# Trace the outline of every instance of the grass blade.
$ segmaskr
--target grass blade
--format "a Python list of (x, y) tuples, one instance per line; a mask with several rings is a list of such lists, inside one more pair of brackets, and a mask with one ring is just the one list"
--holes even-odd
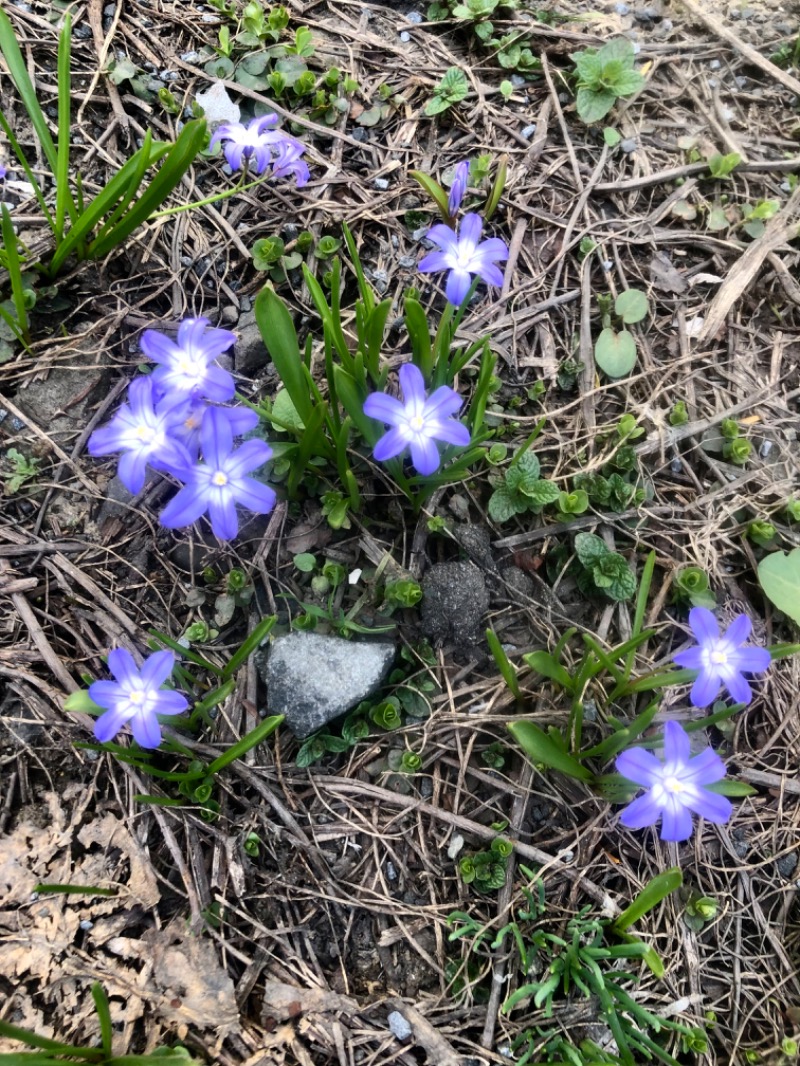
[(77, 219), (76, 208), (70, 192), (69, 181), (70, 148), (71, 34), (71, 17), (68, 12), (64, 18), (64, 25), (59, 35), (57, 69), (58, 101), (58, 139), (56, 168), (54, 174), (56, 186), (56, 204), (55, 231), (56, 241), (60, 244), (63, 239), (66, 216), (68, 211), (73, 224)]
[(499, 639), (493, 629), (487, 627), (485, 634), (489, 649), (502, 676), (504, 681), (516, 700), (520, 700), (522, 696), (515, 669), (508, 657)]
[(215, 774), (269, 737), (284, 720), (285, 715), (278, 715), (267, 718), (210, 764), (206, 770), (209, 775)]
[(223, 670), (222, 676), (227, 680), (232, 677), (239, 668), (263, 642), (271, 631), (277, 620), (276, 616), (269, 616), (261, 620), (254, 628), (231, 658)]
[(0, 225), (6, 262), (6, 266), (9, 276), (17, 325), (23, 339), (27, 340), (29, 336), (29, 325), (25, 300), (21, 266), (17, 246), (17, 239), (10, 214), (6, 205), (1, 204), (2, 218)]
[(8, 67), (9, 73), (31, 121), (38, 140), (53, 174), (57, 173), (57, 154), (55, 146), (20, 49), (11, 23), (7, 15), (0, 8), (0, 49)]

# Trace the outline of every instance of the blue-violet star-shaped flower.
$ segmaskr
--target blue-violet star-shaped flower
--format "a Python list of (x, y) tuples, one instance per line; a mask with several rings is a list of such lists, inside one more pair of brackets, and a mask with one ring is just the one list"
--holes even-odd
[(106, 711), (95, 721), (94, 734), (101, 744), (109, 741), (128, 723), (136, 741), (142, 748), (157, 748), (161, 742), (161, 729), (156, 715), (177, 715), (186, 711), (189, 705), (187, 698), (178, 692), (160, 689), (171, 674), (175, 664), (175, 658), (171, 651), (160, 651), (150, 655), (139, 670), (130, 652), (122, 648), (112, 650), (108, 656), (108, 667), (115, 680), (94, 682), (88, 689), (89, 697)]
[(478, 275), (487, 285), (502, 286), (504, 273), (494, 264), (508, 259), (509, 251), (507, 245), (500, 238), (491, 238), (481, 242), (483, 221), (477, 213), (467, 213), (462, 220), (459, 232), (443, 224), (435, 224), (426, 235), (428, 239), (439, 246), (440, 250), (430, 253), (421, 260), (418, 267), (420, 273), (449, 270), (445, 292), (448, 301), (456, 306), (460, 305), (468, 294), (473, 275)]
[(703, 709), (712, 703), (722, 686), (726, 687), (735, 702), (747, 704), (752, 700), (752, 690), (743, 674), (764, 672), (769, 666), (772, 660), (768, 649), (756, 646), (742, 646), (749, 636), (752, 626), (750, 618), (745, 614), (738, 615), (722, 636), (715, 616), (707, 608), (695, 607), (689, 613), (689, 624), (699, 645), (676, 654), (673, 659), (679, 666), (700, 671), (691, 691), (691, 700), (694, 706)]
[(179, 324), (176, 341), (155, 330), (146, 330), (141, 339), (141, 349), (150, 360), (159, 364), (152, 376), (162, 394), (191, 395), (222, 403), (232, 399), (235, 393), (235, 384), (231, 373), (215, 364), (215, 360), (232, 346), (236, 339), (234, 332), (211, 327), (208, 318), (188, 318)]
[(638, 829), (654, 825), (661, 818), (661, 839), (667, 841), (686, 841), (692, 834), (692, 811), (717, 825), (727, 822), (732, 814), (732, 803), (726, 798), (703, 787), (721, 781), (725, 775), (724, 761), (709, 747), (691, 758), (689, 736), (678, 722), (667, 721), (664, 731), (664, 764), (648, 750), (636, 747), (621, 753), (616, 760), (616, 769), (623, 777), (649, 790), (623, 809), (619, 821), (628, 828)]
[(435, 441), (460, 446), (469, 445), (470, 435), (468, 428), (451, 417), (462, 407), (462, 398), (449, 386), (441, 386), (426, 398), (423, 374), (414, 364), (408, 363), (400, 367), (399, 378), (404, 401), (380, 392), (372, 393), (364, 403), (364, 413), (393, 427), (375, 444), (373, 455), (377, 461), (390, 460), (409, 447), (413, 465), (420, 475), (430, 475), (439, 468), (440, 454)]
[[(298, 187), (307, 183), (309, 174), (307, 165), (298, 159), (306, 147), (297, 139), (281, 131), (276, 130), (278, 119), (275, 114), (267, 114), (250, 120), (246, 127), (243, 123), (225, 123), (219, 126), (211, 138), (209, 148), (222, 141), (225, 157), (232, 170), (242, 169), (245, 164), (260, 175), (272, 164), (274, 177), (283, 177), (294, 173)], [(273, 155), (278, 157), (273, 164)]]
[(248, 440), (234, 451), (232, 427), (229, 420), (219, 409), (210, 408), (203, 417), (200, 433), (203, 463), (198, 463), (178, 474), (185, 484), (167, 505), (160, 517), (161, 524), (170, 529), (189, 525), (208, 512), (214, 534), (221, 540), (231, 540), (237, 535), (239, 526), (236, 508), (237, 503), (258, 514), (265, 514), (272, 510), (277, 499), (273, 489), (246, 475), (269, 460), (273, 450), (262, 440)]
[(118, 477), (129, 491), (137, 495), (143, 489), (147, 465), (155, 469), (171, 471), (184, 466), (192, 461), (184, 445), (175, 437), (184, 417), (174, 398), (168, 396), (159, 400), (153, 379), (144, 376), (133, 379), (128, 390), (128, 402), (122, 405), (108, 424), (95, 430), (90, 437), (87, 446), (90, 456), (103, 456), (122, 452), (118, 466)]
[[(210, 407), (206, 401), (200, 398), (191, 398), (180, 407), (181, 421), (173, 434), (186, 448), (193, 462), (198, 458), (200, 451), (200, 432), (203, 420)], [(213, 408), (228, 420), (234, 437), (243, 435), (255, 429), (259, 421), (259, 415), (251, 409), (243, 406)]]

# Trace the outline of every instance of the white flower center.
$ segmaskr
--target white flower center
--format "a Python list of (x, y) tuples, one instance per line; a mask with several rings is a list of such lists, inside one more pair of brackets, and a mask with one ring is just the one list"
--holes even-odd
[(143, 705), (146, 699), (146, 693), (143, 691), (137, 690), (129, 693), (129, 699), (131, 703), (137, 706)]
[(227, 475), (223, 471), (218, 471), (213, 474), (211, 481), (213, 485), (221, 487), (226, 485), (229, 480)]
[(136, 428), (135, 433), (136, 438), (144, 443), (152, 443), (157, 435), (157, 431), (150, 427), (145, 425), (141, 425)]
[(458, 250), (456, 260), (458, 268), (465, 269), (469, 269), (473, 255), (473, 248), (468, 244), (462, 244), (464, 243), (458, 245)]
[(418, 414), (409, 418), (409, 427), (415, 432), (420, 432), (424, 429), (425, 423), (423, 417)]
[(728, 661), (728, 657), (726, 652), (722, 650), (712, 650), (709, 656), (710, 662), (715, 665), (726, 665)]
[(676, 794), (683, 792), (685, 789), (683, 783), (674, 776), (669, 776), (664, 779), (663, 784), (665, 789), (669, 792)]

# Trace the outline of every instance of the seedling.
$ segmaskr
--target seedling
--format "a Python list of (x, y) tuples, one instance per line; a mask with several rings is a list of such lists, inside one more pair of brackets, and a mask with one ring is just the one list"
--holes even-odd
[(624, 39), (616, 39), (597, 50), (589, 50), (571, 55), (576, 69), (578, 89), (576, 103), (579, 116), (587, 124), (601, 120), (610, 112), (619, 97), (626, 97), (639, 91), (645, 83), (644, 78), (635, 68), (635, 51), (632, 43)]

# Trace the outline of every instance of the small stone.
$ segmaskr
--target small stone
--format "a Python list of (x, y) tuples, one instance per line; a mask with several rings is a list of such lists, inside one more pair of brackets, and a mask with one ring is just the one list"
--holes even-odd
[(710, 88), (714, 89), (718, 87), (719, 83), (718, 79), (714, 78), (709, 78), (707, 83)]
[(399, 1011), (394, 1011), (388, 1015), (387, 1020), (390, 1030), (397, 1040), (402, 1041), (406, 1041), (410, 1039), (413, 1033), (412, 1027), (403, 1015)]
[(633, 138), (625, 138), (620, 143), (620, 149), (626, 154), (631, 154), (637, 150), (637, 141)]
[(796, 852), (792, 852), (778, 858), (775, 862), (776, 867), (781, 876), (787, 880), (791, 878), (798, 864), (798, 856)]
[(74, 28), (73, 34), (78, 39), (89, 39), (92, 35), (92, 31), (90, 26), (82, 24)]
[(525, 78), (519, 75), (513, 74), (510, 79), (512, 85), (516, 88), (524, 88), (527, 84)]
[(615, 13), (621, 16), (627, 16), (630, 12), (630, 8), (628, 4), (623, 2), (619, 2), (615, 4), (614, 9)]
[(399, 40), (403, 43), (408, 43), (411, 39), (410, 33), (407, 31), (402, 31), (399, 35)]
[(416, 11), (411, 11), (407, 13), (406, 17), (408, 21), (414, 24), (421, 24), (424, 20), (423, 16), (420, 12)]
[(373, 186), (377, 189), (382, 191), (386, 191), (389, 187), (389, 183), (388, 179), (384, 178), (375, 178), (373, 181)]
[(681, 474), (683, 471), (683, 465), (682, 460), (678, 457), (676, 457), (671, 460), (670, 467), (671, 471), (676, 474)]
[(257, 666), (267, 686), (269, 713), (285, 715), (288, 728), (301, 740), (340, 716), (376, 691), (391, 667), (395, 656), (395, 647), (392, 643), (358, 641), (303, 631), (296, 631), (275, 639), (264, 664), (264, 656), (257, 656)]
[(368, 141), (369, 137), (369, 134), (367, 129), (363, 127), (358, 127), (352, 131), (351, 137), (357, 141), (362, 143)]
[(536, 133), (537, 127), (537, 123), (532, 123), (524, 127), (521, 131), (521, 135), (524, 139), (529, 140)]
[(663, 17), (663, 0), (650, 0), (649, 3), (634, 8), (634, 18), (638, 21), (645, 24), (660, 22)]
[(417, 261), (415, 256), (400, 256), (397, 261), (399, 266), (406, 269), (415, 268)]
[(710, 70), (719, 70), (721, 66), (720, 60), (716, 59), (710, 61), (708, 65)]
[(188, 51), (180, 55), (182, 62), (189, 64), (196, 64), (200, 58), (199, 52), (193, 50), (192, 51)]
[(116, 4), (110, 3), (103, 7), (103, 15), (108, 18), (113, 18), (116, 13)]
[(749, 83), (749, 79), (743, 76), (736, 76), (734, 80), (738, 88), (743, 89), (747, 87)]
[(671, 32), (673, 28), (673, 23), (671, 19), (664, 19), (661, 23), (661, 30), (665, 33)]
[(421, 608), (421, 627), (424, 633), (438, 643), (452, 642), (461, 647), (469, 647), (478, 643), (483, 637), (483, 618), (489, 606), (489, 596), (484, 576), (476, 566), (467, 562), (447, 562), (434, 565), (422, 579), (423, 597)]
[(237, 338), (234, 347), (234, 364), (236, 372), (245, 376), (252, 376), (264, 370), (269, 362), (268, 354), (259, 328), (256, 320), (254, 311), (250, 310), (245, 311), (242, 306), (236, 329)]

